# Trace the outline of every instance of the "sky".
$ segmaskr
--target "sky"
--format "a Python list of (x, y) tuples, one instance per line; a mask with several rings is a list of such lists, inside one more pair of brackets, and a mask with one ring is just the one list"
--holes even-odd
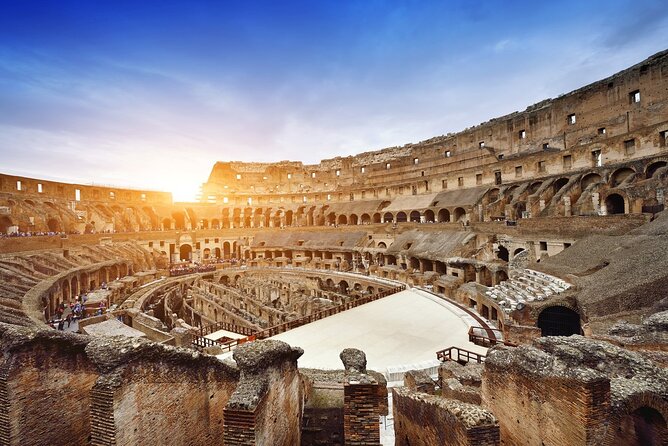
[(470, 0), (414, 1), (287, 1), (0, 0), (0, 172), (70, 182), (173, 191), (175, 200), (192, 200), (216, 161), (302, 161), (310, 165), (325, 159), (416, 142), (460, 130), (570, 91), (610, 75), (668, 47), (668, 11), (663, 0), (474, 1)]

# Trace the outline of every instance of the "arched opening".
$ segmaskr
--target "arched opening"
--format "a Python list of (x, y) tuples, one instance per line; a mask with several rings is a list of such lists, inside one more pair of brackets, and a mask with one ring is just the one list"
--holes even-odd
[(560, 178), (553, 183), (553, 189), (555, 194), (561, 190), (569, 181), (569, 179), (567, 178)]
[(205, 248), (203, 251), (203, 258), (205, 259), (209, 259), (211, 254), (211, 252), (210, 248)]
[(366, 213), (361, 215), (361, 223), (364, 224), (368, 224), (371, 222), (371, 218), (368, 213), (367, 215)]
[(49, 218), (47, 222), (47, 226), (50, 232), (59, 232), (61, 231), (61, 227), (60, 223), (57, 219), (53, 218)]
[(513, 253), (513, 257), (515, 257), (519, 254), (527, 250), (523, 249), (525, 248), (516, 248)]
[(616, 187), (625, 182), (626, 181), (630, 181), (635, 173), (634, 169), (628, 168), (620, 168), (611, 175), (610, 179), (610, 183), (611, 187)]
[(454, 218), (456, 222), (464, 222), (466, 219), (466, 213), (464, 209), (460, 207), (456, 208), (455, 207), (453, 214), (454, 214)]
[(435, 215), (433, 211), (431, 210), (427, 210), (424, 212), (425, 222), (430, 223), (434, 223), (435, 221)]
[(345, 280), (341, 280), (338, 285), (340, 293), (346, 295), (348, 294), (349, 285), (348, 284)]
[(293, 211), (290, 210), (285, 213), (285, 225), (288, 226), (292, 226), (293, 222)]
[(244, 227), (249, 228), (251, 227), (252, 216), (249, 214), (245, 214), (244, 217), (243, 222), (244, 220)]
[(374, 213), (372, 217), (372, 222), (375, 223), (381, 223), (381, 214), (379, 213)]
[(499, 246), (497, 254), (497, 258), (504, 261), (508, 262), (509, 260), (509, 252), (507, 248), (503, 246)]
[(229, 242), (227, 241), (226, 240), (223, 244), (223, 251), (224, 259), (229, 259), (230, 257), (231, 247)]
[(382, 242), (379, 242), (377, 245), (378, 248), (386, 249), (387, 248), (386, 243)]
[(526, 204), (523, 202), (516, 202), (514, 206), (515, 214), (515, 218), (518, 219), (524, 218), (524, 214), (526, 210)]
[(500, 192), (499, 188), (494, 188), (489, 190), (486, 194), (486, 202), (489, 204), (496, 202), (499, 198)]
[(185, 222), (185, 213), (183, 212), (175, 212), (171, 214), (173, 218), (175, 223), (175, 229), (180, 230), (184, 230), (186, 229)]
[(533, 183), (528, 187), (528, 191), (529, 195), (533, 195), (534, 194), (538, 191), (542, 184), (543, 183), (539, 181)]
[(349, 224), (352, 225), (357, 225), (358, 223), (358, 216), (355, 214), (351, 214), (349, 220)]
[(668, 163), (665, 161), (659, 161), (649, 165), (646, 170), (646, 178), (648, 179), (653, 178), (657, 171), (662, 168), (666, 167)]
[(448, 209), (440, 209), (438, 213), (438, 222), (441, 223), (446, 223), (450, 222), (450, 213)]
[(621, 419), (618, 429), (618, 433), (615, 444), (620, 444), (632, 446), (654, 446), (665, 445), (668, 436), (668, 432), (666, 428), (666, 421), (659, 411), (651, 407), (646, 406), (642, 406)]
[(410, 214), (410, 222), (415, 222), (419, 223), (421, 221), (420, 216), (420, 212), (418, 211), (412, 211)]
[(342, 214), (341, 216), (340, 214), (337, 220), (337, 223), (341, 225), (343, 225), (347, 224), (347, 216)]
[(209, 223), (207, 219), (202, 219), (200, 222), (200, 227), (203, 229), (208, 229), (209, 227)]
[(214, 251), (214, 255), (216, 259), (220, 259), (221, 257), (221, 249), (218, 247), (216, 247)]
[(3, 234), (7, 234), (9, 227), (13, 226), (13, 224), (10, 218), (6, 216), (2, 216), (1, 218), (0, 216), (0, 233)]
[(581, 188), (582, 191), (586, 190), (589, 186), (593, 184), (599, 183), (603, 180), (602, 179), (600, 175), (596, 173), (590, 173), (584, 176), (583, 176), (580, 182)]
[(212, 219), (211, 222), (211, 229), (220, 229), (220, 220), (218, 219)]
[(580, 323), (580, 317), (578, 313), (568, 308), (561, 306), (551, 306), (542, 310), (538, 317), (537, 325), (541, 330), (541, 336), (566, 336), (583, 334)]
[(334, 212), (330, 212), (327, 217), (327, 223), (331, 225), (335, 224), (336, 222), (336, 215)]
[(405, 212), (401, 211), (397, 213), (396, 218), (396, 222), (399, 223), (403, 222), (407, 222), (407, 216)]
[(180, 260), (190, 261), (192, 258), (192, 246), (188, 244), (182, 244), (179, 248)]
[(606, 207), (608, 215), (617, 214), (625, 214), (625, 208), (624, 199), (621, 195), (617, 194), (611, 194), (606, 197), (605, 202)]
[(383, 222), (385, 223), (392, 222), (394, 218), (393, 214), (389, 212), (388, 212), (384, 214), (383, 218)]

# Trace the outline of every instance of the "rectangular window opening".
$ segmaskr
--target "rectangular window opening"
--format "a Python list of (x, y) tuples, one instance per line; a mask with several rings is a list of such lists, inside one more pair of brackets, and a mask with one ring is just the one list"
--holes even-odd
[(37, 189), (38, 193), (43, 193), (43, 185), (40, 183), (37, 184)]
[(624, 143), (625, 155), (633, 155), (635, 152), (635, 139), (625, 140)]
[(526, 132), (523, 128), (523, 130), (520, 130), (518, 134), (520, 140), (526, 139)]
[(601, 127), (600, 129), (599, 127), (597, 131), (598, 135), (605, 135), (606, 133), (606, 129), (605, 127)]
[(515, 177), (521, 177), (522, 175), (522, 166), (516, 166), (515, 169)]
[(592, 151), (592, 163), (594, 167), (601, 167), (602, 165), (602, 159), (601, 150), (596, 150)]
[(574, 114), (569, 114), (567, 117), (567, 121), (569, 125), (574, 125), (576, 122), (576, 115)]
[(563, 163), (563, 168), (566, 169), (570, 169), (572, 166), (572, 156), (570, 155), (566, 155), (562, 157)]
[(640, 92), (639, 90), (635, 90), (629, 93), (629, 100), (631, 104), (635, 104), (640, 103), (641, 95), (640, 97)]

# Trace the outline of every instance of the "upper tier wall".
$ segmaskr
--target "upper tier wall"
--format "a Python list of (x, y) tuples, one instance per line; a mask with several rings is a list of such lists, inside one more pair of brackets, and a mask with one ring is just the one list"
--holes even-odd
[[(457, 133), (433, 138), (419, 143), (325, 160), (316, 165), (285, 161), (274, 163), (219, 162), (214, 165), (208, 180), (203, 186), (202, 201), (220, 201), (233, 195), (264, 195), (307, 194), (378, 187), (383, 188), (399, 184), (430, 182), (449, 173), (478, 170), (482, 178), (463, 178), (457, 186), (476, 184), (493, 184), (496, 178), (492, 168), (496, 168), (503, 174), (514, 175), (518, 157), (549, 152), (557, 152), (560, 162), (562, 155), (574, 155), (567, 165), (550, 167), (545, 161), (539, 169), (551, 169), (551, 173), (576, 167), (578, 162), (591, 165), (589, 149), (583, 160), (577, 160), (577, 149), (584, 146), (591, 150), (601, 150), (603, 163), (656, 154), (655, 147), (665, 147), (665, 138), (668, 127), (668, 51), (664, 51), (612, 76), (554, 99), (549, 99), (533, 105), (525, 110), (497, 118)], [(634, 139), (635, 149), (626, 147), (626, 141)], [(453, 179), (459, 182), (459, 175), (454, 175)]]

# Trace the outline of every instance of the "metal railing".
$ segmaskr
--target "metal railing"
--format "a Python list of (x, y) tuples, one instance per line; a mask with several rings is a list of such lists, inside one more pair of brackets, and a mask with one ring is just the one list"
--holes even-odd
[(473, 361), (479, 363), (483, 363), (486, 357), (485, 355), (460, 348), (453, 346), (446, 349), (436, 352), (437, 358), (440, 362), (450, 361), (454, 361), (463, 364)]

